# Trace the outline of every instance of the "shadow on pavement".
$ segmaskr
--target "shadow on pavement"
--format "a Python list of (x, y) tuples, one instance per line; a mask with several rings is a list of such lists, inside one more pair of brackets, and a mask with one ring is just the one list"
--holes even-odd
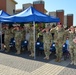
[(12, 51), (7, 53), (4, 51), (0, 51), (2, 53), (10, 55), (19, 57), (32, 60), (43, 62), (47, 63), (52, 60), (55, 59), (55, 55), (54, 57), (51, 53), (50, 58), (49, 60), (42, 59), (45, 57), (44, 53), (40, 54), (36, 56), (36, 59), (34, 59), (34, 58), (29, 56), (30, 54), (30, 52), (25, 51), (27, 52), (23, 52), (19, 55), (15, 54), (17, 52), (12, 52)]
[(72, 65), (70, 64), (66, 67), (76, 69), (76, 65)]
[(55, 62), (55, 60), (56, 56), (51, 54), (50, 56), (50, 60), (47, 60), (43, 59), (45, 55), (44, 54), (40, 54), (36, 56), (36, 59), (34, 59), (34, 58), (29, 56), (30, 54), (30, 52), (25, 51), (27, 52), (23, 52), (19, 55), (16, 55), (14, 51), (13, 53), (12, 51), (8, 53), (5, 53), (5, 51), (0, 51), (2, 53), (14, 56), (23, 58), (32, 60), (37, 61), (38, 61), (51, 64), (56, 65), (63, 66), (64, 67), (76, 69), (76, 65), (72, 65), (70, 64), (70, 60), (68, 58), (66, 61), (62, 60), (59, 64), (59, 62)]

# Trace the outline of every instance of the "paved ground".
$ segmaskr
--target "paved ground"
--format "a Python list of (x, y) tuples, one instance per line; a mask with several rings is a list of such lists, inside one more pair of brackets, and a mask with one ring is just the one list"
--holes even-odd
[(19, 56), (11, 54), (13, 53), (7, 54), (3, 52), (1, 52), (0, 55), (0, 75), (76, 75), (76, 66), (74, 65), (70, 65), (69, 63), (71, 62), (69, 60), (63, 61), (60, 63), (55, 62), (54, 59), (50, 58), (51, 59), (47, 61), (43, 59), (43, 56), (39, 57), (38, 56), (36, 60), (35, 60), (32, 58), (27, 56), (27, 53), (26, 55), (24, 54), (23, 54)]

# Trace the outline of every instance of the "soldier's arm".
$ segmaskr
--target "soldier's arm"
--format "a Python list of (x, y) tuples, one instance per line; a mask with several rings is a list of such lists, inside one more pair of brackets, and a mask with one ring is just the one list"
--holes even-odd
[(12, 30), (11, 28), (11, 33), (15, 36), (16, 29), (14, 27)]
[(50, 32), (50, 47), (52, 44), (52, 36)]
[(57, 45), (58, 44), (58, 40), (57, 39), (58, 36), (57, 29), (54, 34), (54, 41)]
[(69, 30), (65, 30), (64, 33), (64, 39), (65, 41), (68, 36), (69, 38)]
[(50, 31), (52, 33), (54, 33), (56, 30), (56, 28), (52, 28)]
[(11, 28), (11, 32), (14, 33), (15, 29), (14, 27), (12, 30)]
[(2, 28), (2, 32), (5, 33), (6, 29), (7, 28)]
[(76, 45), (76, 36), (73, 40), (73, 41)]

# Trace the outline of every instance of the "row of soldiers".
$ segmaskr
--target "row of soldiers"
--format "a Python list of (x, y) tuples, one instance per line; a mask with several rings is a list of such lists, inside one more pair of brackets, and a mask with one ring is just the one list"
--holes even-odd
[[(44, 29), (41, 33), (43, 34), (44, 50), (45, 55), (44, 59), (49, 59), (50, 53), (49, 49), (50, 51), (50, 47), (53, 41), (54, 43), (55, 41), (56, 53), (56, 60), (54, 61), (59, 62), (61, 62), (62, 54), (63, 54), (62, 49), (63, 44), (64, 44), (67, 39), (69, 40), (69, 51), (70, 49), (69, 53), (70, 51), (71, 61), (72, 61), (71, 64), (75, 64), (76, 66), (76, 45), (75, 47), (76, 43), (76, 37), (75, 39), (76, 35), (75, 29), (72, 25), (69, 29), (65, 30), (62, 24), (58, 23), (59, 24), (55, 27), (50, 29), (52, 30), (49, 30), (49, 28), (46, 28), (46, 32)], [(53, 36), (50, 34), (55, 34)]]
[[(11, 26), (9, 29), (9, 25), (4, 25), (4, 28), (3, 26), (2, 30), (4, 34), (4, 45), (6, 48), (5, 52), (9, 52), (10, 51), (10, 47), (9, 46), (11, 38), (14, 38), (15, 40), (15, 46), (17, 51), (16, 54), (20, 54), (21, 52), (21, 42), (25, 40), (26, 34), (26, 29), (24, 27), (20, 27), (20, 25), (18, 24), (14, 24), (12, 28)], [(31, 53), (32, 54), (28, 55), (33, 57), (34, 56), (33, 47), (33, 27), (31, 26), (28, 30), (27, 28), (27, 32), (29, 32), (30, 37), (28, 41), (29, 43), (30, 41), (29, 46), (30, 47), (28, 47)]]
[[(76, 35), (75, 30), (75, 28), (73, 27), (69, 28), (71, 29), (65, 30), (63, 26), (64, 25), (59, 24), (55, 27), (53, 29), (52, 27), (50, 31), (48, 27), (47, 26), (46, 30), (41, 30), (40, 32), (43, 36), (44, 50), (45, 55), (44, 59), (49, 59), (50, 53), (51, 55), (50, 49), (50, 45), (51, 47), (52, 42), (55, 42), (56, 46), (56, 60), (54, 61), (59, 62), (61, 62), (62, 54), (62, 46), (65, 42), (68, 36), (68, 38), (70, 43), (69, 46), (70, 50), (71, 60), (72, 61), (71, 64), (76, 64), (76, 53), (75, 49), (76, 49), (75, 45), (75, 41), (74, 43), (73, 40), (76, 36), (75, 33)], [(4, 28), (3, 28), (5, 36), (4, 38), (5, 42), (4, 40), (6, 47), (7, 50), (6, 51), (7, 53), (10, 49), (9, 48), (9, 43), (11, 38), (14, 37), (14, 38), (16, 42), (15, 46), (17, 51), (16, 55), (17, 54), (20, 54), (21, 48), (21, 41), (25, 39), (24, 38), (26, 34), (25, 35), (26, 31), (26, 30), (22, 28), (22, 29), (19, 28), (21, 27), (17, 25), (14, 27), (9, 29), (9, 27), (7, 26)], [(32, 54), (28, 55), (33, 57), (34, 55), (34, 41), (33, 34), (34, 36), (33, 32), (33, 28), (34, 30), (33, 26), (28, 30), (30, 35), (29, 43), (29, 47), (28, 47), (31, 53)], [(53, 32), (54, 36), (51, 35)], [(37, 36), (36, 38), (38, 38)]]

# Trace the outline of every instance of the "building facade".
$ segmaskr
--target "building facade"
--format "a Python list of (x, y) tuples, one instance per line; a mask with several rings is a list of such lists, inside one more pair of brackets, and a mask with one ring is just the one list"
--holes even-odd
[[(73, 14), (70, 14), (64, 15), (64, 10), (56, 10), (58, 11), (50, 12), (49, 13), (50, 16), (59, 17), (60, 19), (61, 24), (66, 28), (66, 27), (69, 28), (71, 26), (73, 26), (73, 16), (74, 18)], [(51, 23), (51, 25), (53, 24), (57, 24), (55, 23)]]
[(67, 28), (67, 17), (68, 16), (64, 15), (64, 28)]
[(73, 26), (73, 14), (67, 14), (67, 24), (68, 28), (71, 26)]
[[(52, 11), (54, 12), (49, 12), (49, 15), (55, 17), (56, 17), (56, 11)], [(56, 25), (56, 23), (50, 23), (50, 26), (54, 25), (52, 24)]]
[(33, 6), (33, 4), (29, 3), (25, 4), (22, 5), (23, 9), (24, 10), (31, 6)]
[(45, 13), (45, 7), (44, 9), (45, 4), (43, 0), (38, 0), (33, 2), (33, 7), (40, 11), (40, 12)]
[(6, 0), (0, 0), (0, 10), (2, 10), (6, 11)]
[(56, 17), (59, 17), (60, 19), (61, 24), (64, 25), (64, 10), (56, 10)]
[(13, 0), (0, 0), (0, 9), (3, 10), (9, 14), (12, 15), (15, 13), (15, 4), (16, 6), (17, 2)]

